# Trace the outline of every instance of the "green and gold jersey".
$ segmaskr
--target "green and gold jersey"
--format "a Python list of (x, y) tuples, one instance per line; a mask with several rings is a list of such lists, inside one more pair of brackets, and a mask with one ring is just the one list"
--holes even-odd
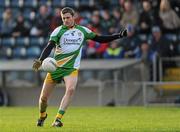
[(51, 33), (49, 41), (52, 40), (56, 42), (56, 47), (54, 57), (57, 61), (59, 67), (68, 68), (72, 68), (79, 69), (80, 65), (81, 54), (82, 50), (83, 42), (88, 39), (92, 39), (94, 38), (96, 34), (87, 28), (83, 26), (77, 25), (75, 25), (75, 27), (71, 29), (63, 25), (58, 27)]

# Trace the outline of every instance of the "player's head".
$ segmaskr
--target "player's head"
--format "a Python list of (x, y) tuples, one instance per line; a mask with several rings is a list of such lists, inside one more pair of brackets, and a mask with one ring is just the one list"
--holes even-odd
[(65, 25), (69, 27), (70, 27), (74, 26), (75, 22), (75, 18), (74, 15), (75, 13), (73, 9), (69, 7), (66, 7), (61, 10), (61, 15), (64, 26)]

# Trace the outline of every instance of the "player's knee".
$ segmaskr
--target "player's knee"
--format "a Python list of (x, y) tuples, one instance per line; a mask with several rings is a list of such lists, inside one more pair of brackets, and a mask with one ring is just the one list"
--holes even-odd
[(69, 96), (73, 95), (74, 91), (75, 93), (75, 88), (73, 87), (69, 87), (67, 91), (67, 94), (71, 95)]

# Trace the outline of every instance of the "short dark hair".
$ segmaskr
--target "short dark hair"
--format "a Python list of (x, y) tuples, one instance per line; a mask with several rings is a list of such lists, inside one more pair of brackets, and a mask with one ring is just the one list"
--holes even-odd
[(68, 7), (64, 7), (61, 11), (62, 14), (69, 13), (73, 16), (74, 16), (75, 12), (72, 8)]

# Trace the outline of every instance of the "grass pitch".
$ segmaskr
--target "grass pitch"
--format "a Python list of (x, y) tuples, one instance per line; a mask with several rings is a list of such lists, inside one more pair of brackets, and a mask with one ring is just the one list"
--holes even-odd
[(64, 126), (61, 128), (52, 128), (51, 125), (52, 121), (53, 121), (57, 111), (57, 107), (48, 107), (48, 117), (44, 125), (45, 126), (41, 128), (36, 126), (36, 122), (38, 115), (38, 107), (0, 107), (0, 132), (54, 132), (58, 131), (67, 132), (163, 132), (176, 132), (180, 131), (180, 108), (171, 107), (70, 107), (67, 111), (63, 119)]

